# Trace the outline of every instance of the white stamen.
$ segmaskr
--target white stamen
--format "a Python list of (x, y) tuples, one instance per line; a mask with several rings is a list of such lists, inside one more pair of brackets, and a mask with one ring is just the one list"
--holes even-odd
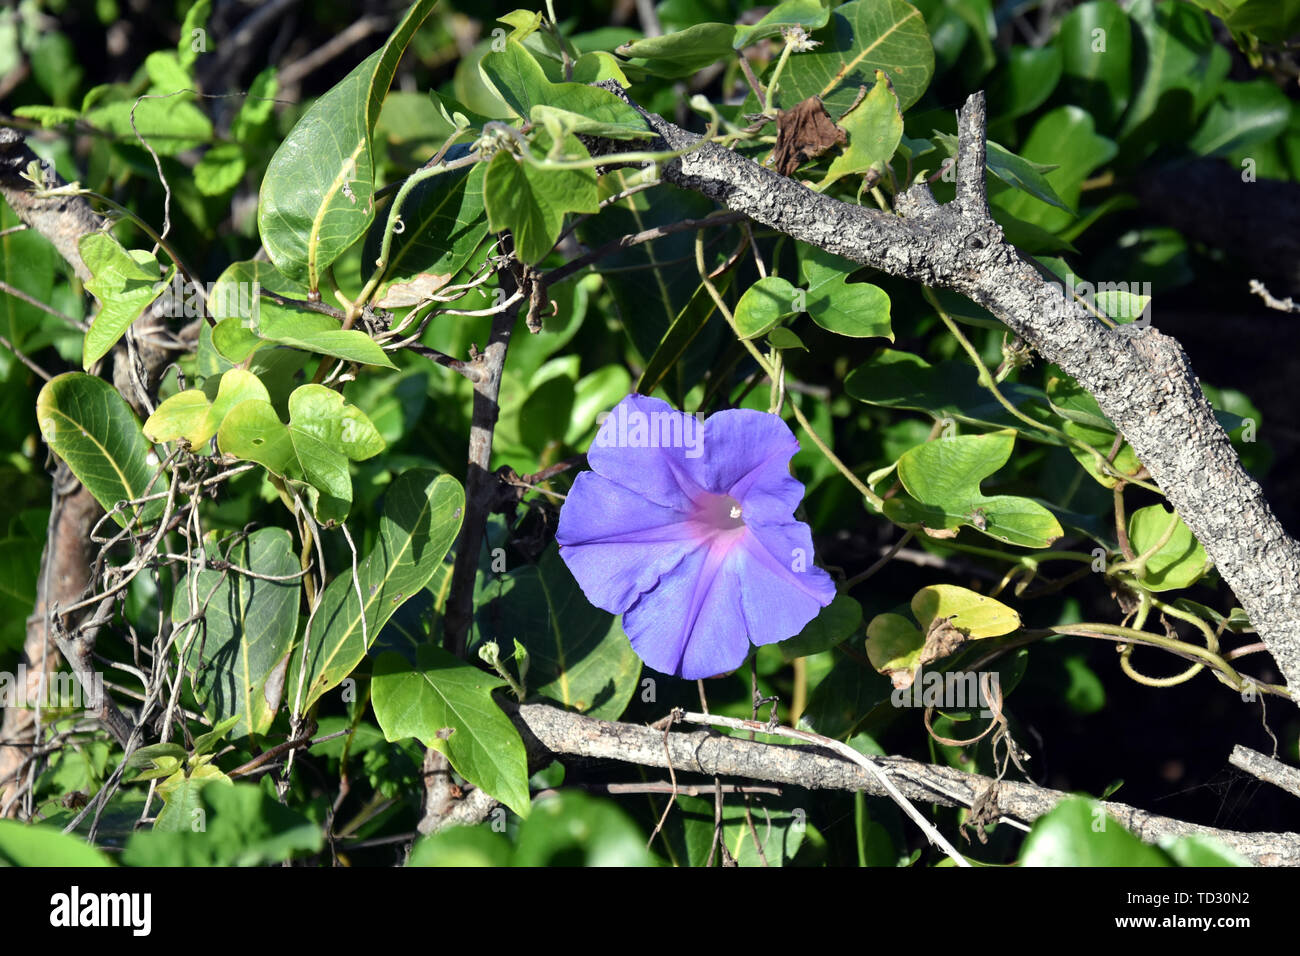
[(739, 519), (742, 515), (742, 508), (738, 505), (734, 505), (730, 510), (730, 519)]

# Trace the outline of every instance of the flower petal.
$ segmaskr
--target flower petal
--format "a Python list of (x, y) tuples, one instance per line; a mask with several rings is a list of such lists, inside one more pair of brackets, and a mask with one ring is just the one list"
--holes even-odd
[(633, 393), (624, 398), (606, 418), (588, 452), (588, 463), (598, 474), (660, 505), (683, 511), (689, 510), (691, 498), (701, 490), (690, 478), (686, 465), (692, 454), (697, 461), (703, 447), (704, 427), (694, 417), (674, 409), (664, 401)]
[(703, 455), (684, 458), (683, 462), (691, 479), (710, 492), (731, 495), (740, 500), (760, 490), (789, 502), (785, 515), (791, 514), (802, 498), (802, 485), (790, 477), (788, 462), (799, 449), (799, 443), (787, 425), (777, 415), (746, 409), (730, 409), (711, 415), (705, 423), (702, 445)]
[(560, 555), (592, 604), (612, 613), (623, 613), (640, 594), (653, 588), (664, 573), (679, 564), (688, 552), (700, 547), (698, 531), (677, 511), (652, 502), (594, 472), (584, 472), (577, 477), (562, 508), (556, 538), (561, 547)]
[(623, 616), (623, 627), (637, 653), (648, 666), (660, 672), (689, 679), (709, 677), (735, 670), (744, 662), (749, 646), (742, 606), (742, 583), (739, 558), (741, 534), (717, 536), (710, 545), (691, 552), (678, 566), (662, 576), (657, 586), (639, 599)]
[(797, 635), (836, 595), (835, 585), (829, 574), (813, 564), (812, 540), (808, 526), (799, 521), (785, 524), (749, 525), (742, 544), (744, 555), (740, 572), (745, 584), (742, 594), (742, 603), (749, 639), (756, 645), (774, 643)]

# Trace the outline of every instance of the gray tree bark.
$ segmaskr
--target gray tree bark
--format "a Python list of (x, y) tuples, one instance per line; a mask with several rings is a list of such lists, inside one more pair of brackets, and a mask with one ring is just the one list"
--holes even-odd
[[(706, 144), (663, 164), (662, 180), (702, 194), (762, 224), (837, 255), (928, 286), (951, 289), (982, 305), (1048, 360), (1056, 363), (1089, 391), (1144, 464), (1233, 591), (1293, 692), (1300, 686), (1300, 546), (1281, 526), (1256, 482), (1245, 472), (1223, 429), (1218, 424), (1186, 356), (1176, 340), (1150, 327), (1124, 325), (1111, 330), (1048, 281), (1008, 243), (989, 212), (985, 188), (985, 107), (983, 92), (971, 95), (960, 114), (956, 199), (940, 206), (923, 183), (897, 197), (898, 216), (829, 198), (717, 144)], [(697, 145), (700, 137), (638, 107), (612, 80), (601, 84), (636, 107), (659, 138), (648, 149), (683, 150)], [(620, 150), (617, 144), (598, 141), (592, 155)]]

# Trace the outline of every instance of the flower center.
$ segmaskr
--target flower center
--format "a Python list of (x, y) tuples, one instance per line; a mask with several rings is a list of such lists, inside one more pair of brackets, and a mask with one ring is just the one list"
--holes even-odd
[(695, 520), (704, 525), (711, 531), (730, 531), (744, 527), (743, 512), (741, 505), (736, 499), (728, 495), (718, 495), (709, 493), (701, 496), (696, 502)]

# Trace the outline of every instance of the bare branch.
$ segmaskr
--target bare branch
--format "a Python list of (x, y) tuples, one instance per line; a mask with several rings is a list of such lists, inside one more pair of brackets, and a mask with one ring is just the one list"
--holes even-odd
[[(665, 732), (651, 727), (597, 720), (544, 704), (515, 705), (506, 701), (503, 706), (521, 732), (533, 767), (558, 757), (577, 756), (712, 776), (735, 777), (814, 789), (863, 791), (873, 796), (888, 796), (885, 787), (866, 769), (832, 752), (813, 746), (772, 744), (707, 732)], [(1106, 812), (1145, 841), (1153, 844), (1164, 837), (1201, 836), (1217, 840), (1252, 861), (1267, 866), (1300, 865), (1300, 833), (1245, 833), (1188, 823), (1115, 802), (1100, 801)], [(874, 759), (906, 797), (919, 803), (969, 807), (996, 782), (993, 778), (899, 757), (883, 757)], [(1003, 780), (998, 786), (996, 812), (1003, 817), (1028, 825), (1072, 795), (1027, 783)]]
[[(922, 183), (897, 197), (897, 216), (832, 199), (715, 144), (706, 144), (662, 165), (662, 180), (700, 193), (763, 224), (829, 252), (929, 286), (949, 288), (982, 305), (1050, 361), (1057, 363), (1096, 398), (1101, 408), (1125, 437), (1232, 589), (1290, 686), (1300, 686), (1300, 544), (1288, 535), (1268, 505), (1258, 484), (1246, 473), (1199, 386), (1188, 359), (1176, 341), (1139, 321), (1110, 330), (1006, 243), (1000, 227), (987, 216), (982, 183), (985, 109), (982, 92), (970, 96), (960, 116), (958, 201), (940, 207)], [(683, 150), (698, 144), (700, 137), (642, 109), (643, 118), (660, 139), (645, 148)], [(597, 142), (592, 155), (616, 151), (617, 146)], [(599, 84), (631, 102), (616, 82)]]

